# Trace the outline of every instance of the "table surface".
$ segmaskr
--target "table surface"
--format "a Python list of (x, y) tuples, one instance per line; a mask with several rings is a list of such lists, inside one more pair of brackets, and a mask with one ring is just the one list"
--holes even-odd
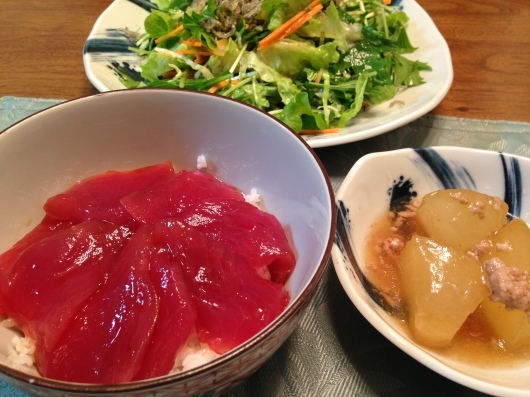
[[(530, 70), (530, 2), (526, 0), (489, 0), (485, 2), (476, 2), (465, 0), (418, 0), (419, 4), (428, 12), (447, 41), (452, 54), (454, 67), (454, 82), (445, 99), (433, 110), (433, 114), (491, 120), (506, 120), (530, 122), (530, 113), (527, 102), (530, 97), (530, 80), (527, 75)], [(69, 99), (97, 93), (85, 75), (82, 60), (83, 45), (96, 19), (112, 0), (82, 0), (75, 2), (75, 7), (70, 7), (61, 0), (2, 0), (0, 12), (0, 95)]]

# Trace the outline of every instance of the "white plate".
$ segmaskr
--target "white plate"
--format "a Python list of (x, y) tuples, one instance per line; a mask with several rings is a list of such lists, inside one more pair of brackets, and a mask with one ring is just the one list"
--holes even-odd
[[(385, 337), (406, 353), (427, 367), (451, 380), (476, 390), (498, 396), (530, 396), (530, 363), (510, 368), (495, 368), (464, 363), (447, 357), (440, 353), (418, 345), (397, 321), (372, 300), (363, 287), (353, 262), (357, 263), (361, 269), (365, 268), (363, 252), (365, 242), (371, 226), (390, 206), (390, 192), (397, 187), (403, 195), (414, 192), (420, 197), (431, 191), (449, 188), (466, 188), (499, 197), (509, 204), (509, 212), (530, 223), (530, 197), (527, 193), (530, 188), (530, 159), (496, 152), (462, 148), (435, 147), (419, 149), (407, 149), (369, 154), (360, 159), (351, 169), (336, 195), (338, 210), (337, 233), (332, 252), (332, 259), (340, 282), (352, 302), (365, 318)], [(408, 180), (413, 184), (402, 183)]]
[[(374, 107), (356, 117), (352, 126), (342, 129), (337, 133), (305, 137), (308, 143), (312, 148), (324, 147), (358, 141), (388, 132), (412, 121), (426, 114), (439, 104), (450, 88), (453, 78), (451, 55), (447, 44), (429, 16), (414, 0), (402, 0), (401, 4), (410, 19), (408, 30), (409, 37), (413, 45), (419, 48), (408, 58), (426, 62), (433, 68), (432, 72), (422, 72), (426, 84), (401, 91), (393, 100)], [(132, 44), (124, 33), (126, 29), (130, 31), (142, 31), (144, 21), (149, 12), (148, 0), (114, 0), (97, 20), (85, 43), (83, 57), (86, 74), (94, 86), (101, 92), (125, 88), (110, 65), (112, 61), (139, 73), (139, 58), (126, 48)]]

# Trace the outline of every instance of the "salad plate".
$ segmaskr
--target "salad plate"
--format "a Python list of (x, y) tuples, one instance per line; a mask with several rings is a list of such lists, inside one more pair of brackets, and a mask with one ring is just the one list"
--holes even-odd
[[(411, 43), (417, 50), (411, 54), (406, 54), (409, 59), (423, 61), (433, 69), (422, 73), (425, 83), (419, 86), (402, 90), (391, 100), (371, 108), (358, 114), (351, 125), (334, 133), (303, 136), (312, 148), (326, 147), (358, 141), (389, 132), (422, 116), (438, 105), (447, 93), (453, 81), (453, 72), (451, 56), (447, 43), (427, 13), (413, 0), (402, 0), (398, 2), (410, 19), (407, 30)], [(127, 48), (133, 45), (130, 34), (143, 31), (144, 21), (151, 9), (151, 3), (147, 0), (114, 0), (97, 20), (85, 43), (83, 53), (84, 68), (89, 81), (101, 92), (116, 90), (125, 88), (116, 72), (116, 67), (134, 74), (140, 74), (140, 58)]]

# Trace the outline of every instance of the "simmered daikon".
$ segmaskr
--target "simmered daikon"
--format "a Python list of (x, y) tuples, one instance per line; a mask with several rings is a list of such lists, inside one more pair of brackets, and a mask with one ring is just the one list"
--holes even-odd
[(433, 192), (424, 196), (417, 212), (417, 221), (424, 231), (426, 235), (441, 244), (455, 248), (465, 252), (472, 249), (479, 242), (484, 239), (489, 238), (506, 223), (506, 219), (508, 208), (507, 204), (498, 198), (469, 190), (457, 189), (448, 189)]
[(412, 333), (420, 342), (430, 346), (439, 347), (447, 346), (466, 319), (477, 307), (483, 299), (489, 295), (489, 291), (483, 280), (480, 264), (473, 258), (452, 248), (443, 246), (428, 238), (415, 235), (408, 241), (397, 260), (401, 273), (403, 292), (408, 310), (408, 318)]

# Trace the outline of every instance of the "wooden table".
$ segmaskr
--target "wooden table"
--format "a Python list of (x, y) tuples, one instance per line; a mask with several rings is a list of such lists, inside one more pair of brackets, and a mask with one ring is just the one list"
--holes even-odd
[[(489, 0), (481, 2), (466, 0), (417, 0), (431, 16), (448, 43), (452, 54), (454, 69), (454, 82), (447, 96), (432, 112), (441, 115), (489, 120), (505, 120), (530, 122), (530, 108), (527, 103), (530, 96), (530, 0)], [(67, 2), (63, 0), (0, 0), (0, 96), (12, 96), (69, 99), (98, 93), (85, 75), (82, 58), (83, 45), (97, 18), (113, 0), (81, 0), (77, 2)], [(389, 370), (387, 376), (405, 377), (402, 373), (413, 367), (414, 384), (409, 385), (416, 391), (447, 390), (454, 390), (457, 386), (433, 374), (393, 346), (388, 357), (371, 357), (368, 365)], [(353, 330), (362, 321), (365, 333), (373, 336), (374, 332), (360, 316), (349, 317), (352, 310), (348, 305), (345, 317)], [(340, 158), (340, 170), (332, 170), (336, 176), (350, 167), (354, 157), (365, 153), (359, 149)], [(319, 154), (324, 158), (337, 158), (335, 148), (323, 148)], [(377, 345), (378, 353), (384, 345), (381, 336)], [(380, 382), (372, 373), (370, 383)], [(341, 334), (343, 341), (350, 335)], [(345, 346), (359, 346), (349, 342)], [(476, 395), (464, 391), (463, 395)]]
[[(429, 13), (448, 43), (452, 53), (454, 68), (454, 82), (447, 96), (432, 113), (443, 115), (472, 118), (523, 121), (530, 122), (530, 109), (527, 103), (530, 97), (530, 2), (526, 0), (489, 0), (485, 2), (475, 2), (467, 0), (418, 0), (419, 4)], [(72, 4), (59, 0), (2, 0), (0, 7), (0, 95), (69, 99), (97, 93), (85, 75), (82, 60), (83, 44), (97, 18), (112, 0), (83, 0)]]

